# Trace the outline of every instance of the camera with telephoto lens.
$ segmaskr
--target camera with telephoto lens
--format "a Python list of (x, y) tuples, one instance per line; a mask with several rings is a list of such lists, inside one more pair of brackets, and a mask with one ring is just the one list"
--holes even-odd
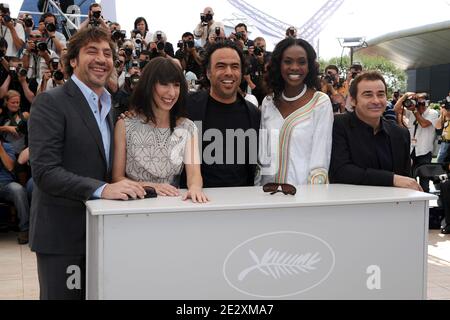
[(159, 51), (163, 51), (165, 47), (165, 43), (163, 41), (159, 41), (157, 44), (157, 50)]
[(209, 13), (207, 14), (202, 13), (200, 14), (201, 22), (203, 25), (207, 25), (211, 20), (212, 22), (213, 17), (212, 14)]
[(402, 104), (405, 108), (409, 108), (416, 107), (418, 103), (417, 104), (417, 100), (410, 98), (406, 99), (405, 99)]
[(129, 47), (126, 47), (123, 49), (125, 54), (127, 57), (131, 57), (133, 54), (133, 49)]
[(195, 46), (195, 42), (192, 40), (187, 40), (189, 41), (185, 41), (185, 46), (190, 49), (194, 48)]
[(46, 28), (47, 32), (55, 32), (56, 30), (56, 25), (53, 23), (46, 23), (45, 26), (45, 30)]
[(139, 61), (133, 60), (131, 64), (132, 69), (134, 67), (135, 68), (139, 68), (140, 66)]
[(93, 13), (92, 11), (92, 16), (93, 18), (98, 20), (99, 18), (100, 20), (101, 15), (101, 11), (94, 11)]
[(57, 70), (53, 72), (52, 76), (56, 81), (60, 81), (64, 79), (64, 75), (62, 71), (58, 70)]
[(46, 42), (45, 41), (41, 41), (36, 43), (34, 44), (36, 44), (36, 48), (40, 51), (48, 51), (48, 46)]
[(323, 76), (323, 79), (329, 84), (333, 85), (334, 83), (334, 77), (330, 76), (332, 75), (327, 74)]
[(129, 79), (130, 83), (130, 85), (135, 86), (138, 84), (140, 77), (140, 76), (136, 74), (132, 74), (134, 75), (131, 75)]
[(134, 40), (135, 42), (135, 44), (140, 46), (142, 43), (142, 37), (140, 33), (139, 33), (137, 34), (136, 35)]
[(5, 24), (11, 22), (12, 20), (12, 18), (8, 15), (3, 15), (3, 21)]
[(254, 50), (254, 54), (255, 56), (259, 56), (263, 54), (264, 53), (264, 49), (263, 49), (259, 47), (255, 47)]
[(288, 30), (288, 35), (292, 37), (295, 35), (295, 29), (294, 27), (290, 27)]
[(21, 121), (17, 124), (16, 129), (16, 131), (20, 134), (27, 135), (28, 133), (28, 129), (27, 122), (25, 121)]
[(237, 32), (235, 35), (236, 39), (239, 40), (243, 40), (244, 38), (244, 36), (242, 32)]
[(23, 19), (23, 20), (25, 27), (29, 28), (33, 27), (34, 23), (33, 19), (30, 16), (26, 15)]
[(183, 40), (179, 40), (177, 44), (177, 46), (179, 49), (183, 49), (185, 44), (184, 45), (184, 41)]
[(27, 69), (21, 67), (21, 68), (18, 69), (18, 72), (17, 72), (20, 77), (26, 77), (28, 73)]
[(114, 30), (111, 35), (111, 38), (115, 41), (124, 40), (126, 36), (126, 31), (124, 30)]

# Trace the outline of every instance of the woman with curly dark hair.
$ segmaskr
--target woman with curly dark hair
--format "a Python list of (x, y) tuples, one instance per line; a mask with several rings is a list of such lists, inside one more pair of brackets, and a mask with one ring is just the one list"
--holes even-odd
[(184, 106), (188, 89), (182, 70), (172, 59), (158, 57), (150, 61), (143, 70), (139, 81), (133, 92), (130, 103), (131, 116), (118, 120), (115, 127), (114, 149), (113, 181), (120, 181), (126, 179), (137, 181), (144, 187), (153, 187), (160, 196), (179, 196), (179, 178), (184, 166), (186, 170), (188, 191), (183, 197), (183, 201), (191, 197), (193, 202), (205, 202), (209, 200), (202, 190), (202, 180), (198, 150), (198, 137), (197, 129), (194, 123), (185, 117)]
[(270, 93), (264, 100), (261, 107), (262, 116), (261, 127), (260, 162), (261, 166), (262, 184), (270, 182), (287, 183), (295, 185), (312, 184), (322, 184), (328, 182), (328, 169), (330, 161), (333, 118), (332, 106), (328, 96), (319, 91), (317, 56), (312, 46), (306, 41), (302, 39), (287, 38), (278, 43), (273, 52), (266, 76), (266, 83)]

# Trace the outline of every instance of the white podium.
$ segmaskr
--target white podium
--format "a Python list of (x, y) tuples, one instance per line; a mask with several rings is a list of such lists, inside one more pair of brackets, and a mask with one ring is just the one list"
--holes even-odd
[(176, 198), (160, 197), (153, 199), (126, 201), (95, 200), (87, 202), (87, 299), (291, 299), (426, 299), (428, 216), (428, 201), (437, 198), (432, 195), (405, 189), (346, 185), (298, 186), (296, 196), (264, 193), (261, 187), (205, 189), (212, 202), (205, 204), (196, 204)]

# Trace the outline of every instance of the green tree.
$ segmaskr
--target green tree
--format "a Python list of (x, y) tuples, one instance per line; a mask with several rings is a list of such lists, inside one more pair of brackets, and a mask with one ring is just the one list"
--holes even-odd
[[(356, 53), (354, 56), (354, 63), (359, 63), (363, 66), (363, 70), (377, 70), (384, 76), (388, 87), (388, 92), (389, 96), (396, 90), (406, 91), (406, 81), (407, 77), (405, 72), (397, 67), (390, 61), (383, 57), (376, 57), (364, 55)], [(326, 66), (330, 64), (336, 65), (340, 70), (340, 75), (345, 78), (350, 67), (350, 56), (344, 56), (342, 57), (335, 57), (328, 60), (320, 59), (319, 60), (321, 72), (323, 72)]]

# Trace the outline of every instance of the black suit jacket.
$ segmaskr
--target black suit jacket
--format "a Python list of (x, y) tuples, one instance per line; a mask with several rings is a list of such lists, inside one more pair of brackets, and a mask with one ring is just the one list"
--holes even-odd
[(392, 154), (393, 172), (377, 169), (377, 160), (369, 156), (372, 145), (367, 144), (360, 132), (360, 125), (355, 113), (348, 113), (341, 115), (336, 115), (334, 120), (333, 131), (332, 153), (329, 174), (330, 182), (335, 183), (382, 186), (392, 186), (394, 174), (405, 176), (411, 176), (410, 143), (410, 136), (408, 130), (399, 126), (394, 122), (381, 118), (382, 125), (389, 138)]
[[(65, 85), (40, 94), (36, 98), (32, 105), (29, 123), (29, 136), (30, 160), (34, 185), (30, 217), (30, 246), (33, 251), (46, 254), (65, 254), (76, 255), (85, 254), (86, 240), (86, 209), (84, 201), (88, 200), (99, 187), (111, 180), (111, 173), (108, 167), (100, 131), (90, 108), (80, 89), (73, 81), (69, 80)], [(108, 119), (111, 135), (111, 146), (113, 143), (113, 124), (111, 114)], [(111, 148), (110, 153), (110, 164), (113, 153)]]
[[(187, 101), (186, 106), (188, 114), (188, 118), (194, 122), (205, 121), (206, 118), (207, 108), (209, 97), (209, 91), (204, 90), (204, 91), (197, 92), (189, 95)], [(260, 110), (255, 106), (251, 103), (246, 100), (240, 95), (238, 93), (238, 98), (246, 105), (249, 116), (250, 122), (250, 127), (256, 130), (258, 134), (260, 128), (261, 114)], [(249, 168), (249, 177), (248, 186), (253, 186), (257, 168), (256, 164), (252, 164), (248, 166)], [(186, 188), (186, 177), (183, 169), (183, 173), (181, 177), (180, 185), (182, 188)], [(203, 137), (204, 127), (200, 125), (199, 129), (199, 133), (200, 137)], [(225, 184), (223, 187), (227, 187)]]

